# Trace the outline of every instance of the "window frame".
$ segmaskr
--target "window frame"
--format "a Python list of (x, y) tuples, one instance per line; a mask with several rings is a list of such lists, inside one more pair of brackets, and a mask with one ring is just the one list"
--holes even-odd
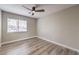
[[(22, 20), (20, 19), (18, 22), (19, 23), (21, 22), (19, 22), (20, 20), (23, 21), (25, 21), (26, 23), (26, 31), (19, 31), (19, 29), (18, 30), (18, 32), (27, 32), (27, 24), (27, 20), (23, 20), (22, 18)], [(20, 29), (20, 26), (18, 24), (18, 29), (19, 27)]]
[[(22, 32), (27, 32), (28, 29), (27, 28), (27, 20), (23, 19), (18, 19), (12, 18), (7, 18), (7, 33), (14, 33), (19, 32), (17, 33)], [(17, 31), (12, 32), (8, 31), (8, 27), (9, 29), (8, 24), (8, 19), (12, 19), (17, 20)], [(19, 21), (21, 21), (19, 20), (24, 21), (26, 22), (26, 31), (19, 31), (20, 27), (19, 26)]]

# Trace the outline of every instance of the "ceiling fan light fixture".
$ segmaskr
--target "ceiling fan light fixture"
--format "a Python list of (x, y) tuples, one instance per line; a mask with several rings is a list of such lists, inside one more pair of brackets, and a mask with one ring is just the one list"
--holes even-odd
[(32, 11), (31, 14), (34, 15), (35, 13), (35, 11)]
[(35, 11), (32, 11), (32, 13), (35, 13)]

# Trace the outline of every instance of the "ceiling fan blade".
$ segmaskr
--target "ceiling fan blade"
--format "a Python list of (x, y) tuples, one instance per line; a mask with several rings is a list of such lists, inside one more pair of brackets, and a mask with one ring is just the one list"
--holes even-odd
[(42, 9), (40, 10), (35, 10), (35, 12), (44, 12), (46, 10)]
[(23, 5), (22, 7), (24, 7), (24, 8), (29, 10), (32, 11), (32, 10), (28, 8)]

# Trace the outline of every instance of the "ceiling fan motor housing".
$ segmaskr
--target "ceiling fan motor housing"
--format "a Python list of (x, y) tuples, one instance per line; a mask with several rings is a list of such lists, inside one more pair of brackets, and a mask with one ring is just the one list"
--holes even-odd
[(32, 7), (32, 11), (35, 11), (35, 7)]

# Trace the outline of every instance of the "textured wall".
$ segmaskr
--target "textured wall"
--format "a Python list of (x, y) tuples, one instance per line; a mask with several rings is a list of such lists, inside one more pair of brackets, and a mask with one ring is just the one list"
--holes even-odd
[(1, 37), (2, 39), (1, 35), (2, 37), (1, 32), (1, 9), (0, 12), (0, 47), (1, 45)]
[(37, 27), (38, 31), (37, 29), (38, 33), (38, 37), (39, 36), (43, 37), (51, 41), (54, 41), (65, 45), (69, 46), (73, 48), (79, 49), (79, 45), (78, 47), (79, 43), (79, 6), (76, 6), (69, 8), (61, 11), (54, 14), (52, 14), (43, 18), (38, 19)]
[[(18, 15), (6, 12), (2, 12), (2, 42), (6, 42), (15, 40), (25, 38), (36, 36), (36, 19), (30, 18), (23, 16)], [(27, 20), (27, 32), (20, 32), (8, 33), (7, 30), (7, 19), (8, 17), (16, 19), (20, 19), (18, 18)]]

